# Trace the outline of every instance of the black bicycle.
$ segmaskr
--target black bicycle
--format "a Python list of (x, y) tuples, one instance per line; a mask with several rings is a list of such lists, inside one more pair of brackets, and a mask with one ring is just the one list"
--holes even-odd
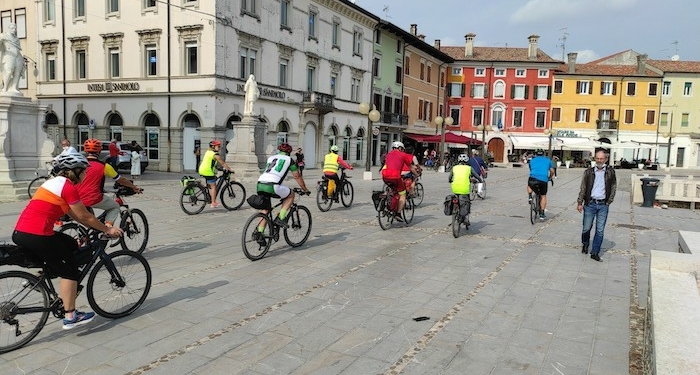
[(541, 208), (540, 209), (540, 204), (541, 196), (537, 190), (536, 192), (534, 188), (533, 190), (532, 197), (531, 196), (530, 205), (530, 218), (531, 224), (535, 225), (534, 224), (540, 216)]
[[(115, 184), (115, 201), (118, 203), (120, 211), (120, 221), (119, 226), (124, 232), (123, 236), (110, 241), (109, 248), (120, 244), (122, 249), (142, 253), (146, 248), (149, 237), (149, 225), (144, 212), (141, 209), (131, 208), (125, 202), (123, 197), (130, 196), (136, 194), (134, 190), (128, 187)], [(70, 217), (66, 216), (60, 226), (59, 232), (65, 233), (76, 239), (79, 245), (82, 246), (86, 244), (88, 240), (89, 229), (81, 224), (72, 220)], [(104, 223), (106, 218), (106, 211), (100, 214), (97, 218)], [(88, 209), (93, 212), (91, 208)]]
[(53, 162), (45, 162), (46, 167), (43, 169), (38, 167), (35, 171), (36, 178), (33, 179), (29, 184), (27, 189), (27, 193), (30, 199), (31, 199), (41, 185), (51, 177), (53, 176)]
[(321, 181), (318, 181), (317, 186), (317, 193), (316, 202), (320, 211), (325, 212), (329, 210), (334, 202), (342, 202), (344, 207), (350, 207), (354, 199), (354, 188), (352, 184), (348, 179), (352, 177), (346, 175), (345, 168), (341, 168), (340, 184), (336, 185), (330, 196), (328, 194), (328, 190), (329, 178), (324, 175)]
[(451, 222), (453, 236), (458, 239), (461, 228), (463, 223), (467, 230), (468, 230), (470, 224), (469, 217), (471, 205), (471, 201), (469, 195), (453, 195), (452, 198), (452, 224)]
[[(283, 201), (272, 207), (271, 202), (272, 195), (266, 194), (260, 194), (263, 200), (263, 204), (252, 208), (267, 210), (267, 213), (258, 212), (250, 217), (244, 226), (242, 236), (242, 248), (244, 253), (247, 258), (253, 261), (263, 258), (271, 247), (272, 243), (278, 241), (281, 227), (274, 223), (274, 219), (273, 210), (281, 205)], [(294, 188), (295, 197), (295, 201), (290, 208), (287, 221), (288, 227), (283, 229), (284, 239), (289, 246), (296, 247), (300, 246), (305, 243), (309, 236), (312, 225), (312, 219), (311, 214), (308, 208), (297, 203), (298, 196), (311, 194), (299, 188)], [(262, 232), (259, 228), (263, 228)]]
[[(404, 222), (405, 226), (408, 226), (414, 217), (415, 204), (412, 197), (407, 193), (405, 197), (406, 201), (402, 212), (398, 211), (399, 194), (389, 186), (385, 186), (385, 190), (378, 194), (374, 193), (372, 197), (375, 202), (375, 207), (377, 211), (378, 215), (377, 215), (380, 226), (383, 230), (389, 229), (392, 225), (394, 221), (400, 221)], [(401, 214), (401, 219), (398, 219), (399, 214)]]
[[(45, 325), (50, 313), (55, 317), (61, 319), (65, 317), (64, 305), (50, 279), (56, 278), (49, 266), (37, 259), (29, 252), (14, 244), (0, 245), (0, 265), (12, 265), (27, 268), (41, 268), (38, 276), (24, 270), (12, 270), (0, 272), (0, 353), (8, 352), (22, 347), (35, 338)], [(78, 294), (82, 291), (82, 281), (87, 277), (87, 298), (90, 306), (98, 315), (112, 319), (124, 317), (134, 312), (145, 300), (150, 290), (152, 279), (151, 269), (146, 259), (141, 255), (131, 251), (121, 250), (107, 254), (105, 250), (109, 241), (101, 232), (90, 229), (89, 234), (89, 242), (75, 253), (76, 259), (81, 266), (78, 282)]]
[[(189, 215), (194, 215), (203, 211), (207, 204), (211, 203), (211, 197), (208, 185), (204, 184), (200, 180), (187, 176), (182, 179), (183, 189), (180, 198), (180, 205), (182, 210)], [(223, 206), (228, 210), (236, 210), (241, 207), (246, 197), (246, 191), (242, 184), (236, 181), (231, 180), (233, 172), (225, 169), (216, 179), (216, 191)]]

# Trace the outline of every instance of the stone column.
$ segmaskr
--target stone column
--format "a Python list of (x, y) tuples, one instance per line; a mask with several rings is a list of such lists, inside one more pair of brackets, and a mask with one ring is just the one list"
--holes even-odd
[(251, 116), (246, 116), (238, 123), (234, 123), (234, 127), (235, 135), (228, 145), (227, 150), (226, 163), (233, 167), (237, 179), (245, 181), (256, 181), (265, 165), (267, 157), (265, 150), (265, 138), (266, 124)]

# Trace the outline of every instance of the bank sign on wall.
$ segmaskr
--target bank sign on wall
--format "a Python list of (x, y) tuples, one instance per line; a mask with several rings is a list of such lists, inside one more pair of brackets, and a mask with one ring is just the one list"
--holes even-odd
[(109, 82), (103, 83), (95, 83), (87, 85), (87, 92), (127, 92), (140, 91), (140, 86), (138, 82), (121, 82), (117, 83)]

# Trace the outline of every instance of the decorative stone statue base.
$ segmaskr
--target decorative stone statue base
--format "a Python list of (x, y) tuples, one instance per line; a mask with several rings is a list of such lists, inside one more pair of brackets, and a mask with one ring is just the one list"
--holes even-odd
[(55, 149), (52, 141), (48, 139), (46, 132), (41, 128), (42, 114), (42, 108), (28, 98), (13, 96), (0, 96), (0, 201), (8, 201), (26, 199), (27, 184), (36, 177), (35, 172), (38, 168), (45, 168), (45, 163), (52, 160), (51, 152)]
[(256, 181), (265, 165), (267, 157), (264, 147), (266, 127), (265, 123), (261, 122), (256, 117), (246, 116), (238, 123), (233, 123), (234, 137), (229, 143), (227, 147), (226, 163), (234, 169), (236, 179), (248, 182)]

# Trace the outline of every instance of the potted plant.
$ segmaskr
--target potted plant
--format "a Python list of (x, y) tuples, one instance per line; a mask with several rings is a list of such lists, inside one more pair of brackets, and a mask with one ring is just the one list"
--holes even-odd
[(571, 164), (573, 160), (572, 155), (571, 157), (570, 155), (565, 157), (565, 165), (567, 169), (569, 169)]

